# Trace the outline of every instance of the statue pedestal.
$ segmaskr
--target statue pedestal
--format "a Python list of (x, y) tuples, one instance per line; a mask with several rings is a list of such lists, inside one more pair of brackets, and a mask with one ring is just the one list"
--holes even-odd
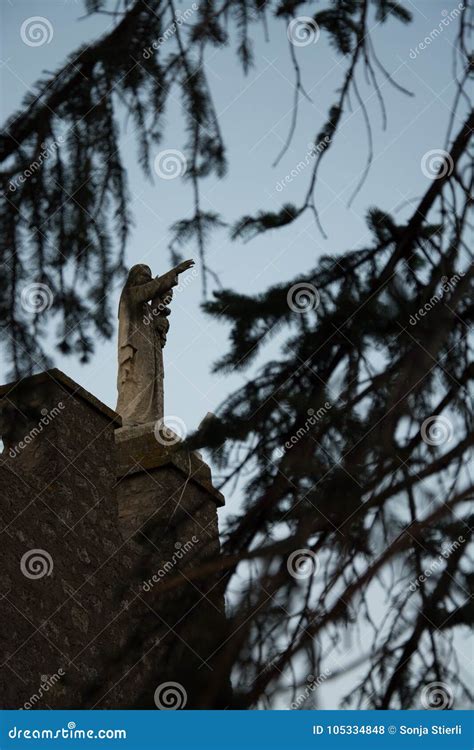
[(213, 487), (210, 469), (199, 453), (180, 450), (178, 438), (171, 446), (162, 445), (155, 437), (155, 423), (115, 429), (115, 439), (117, 451), (117, 494), (119, 510), (119, 521), (122, 534), (128, 538), (144, 525), (163, 522), (180, 535), (185, 535), (193, 530), (218, 541), (217, 508), (224, 505), (224, 496)]
[[(143, 581), (140, 597), (150, 609), (151, 620), (156, 616), (156, 634), (168, 645), (166, 658), (160, 666), (160, 682), (177, 682), (185, 688), (189, 708), (211, 708), (206, 703), (206, 688), (219, 655), (219, 645), (225, 641), (227, 632), (222, 581), (226, 573), (216, 567), (212, 572), (190, 579), (206, 561), (219, 562), (220, 548), (218, 529), (217, 507), (224, 505), (223, 495), (213, 487), (210, 469), (198, 453), (180, 449), (179, 442), (169, 447), (160, 444), (155, 436), (155, 422), (139, 426), (115, 429), (117, 467), (117, 493), (119, 525), (123, 537), (136, 545), (138, 557), (143, 560)], [(225, 678), (218, 698), (223, 704), (212, 708), (226, 708), (230, 701), (230, 684)]]

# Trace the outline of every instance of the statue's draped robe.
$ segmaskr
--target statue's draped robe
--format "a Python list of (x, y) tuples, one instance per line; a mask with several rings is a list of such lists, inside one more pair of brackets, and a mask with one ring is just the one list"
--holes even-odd
[(177, 282), (176, 272), (170, 272), (138, 286), (126, 285), (121, 296), (119, 306), (118, 377), (118, 399), (116, 411), (120, 414), (124, 425), (136, 425), (155, 421), (164, 416), (163, 393), (163, 366), (162, 347), (159, 334), (155, 327), (149, 301), (164, 296)]

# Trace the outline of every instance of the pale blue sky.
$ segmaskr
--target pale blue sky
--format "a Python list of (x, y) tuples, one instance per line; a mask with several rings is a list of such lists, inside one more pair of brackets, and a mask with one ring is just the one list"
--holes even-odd
[[(297, 223), (246, 243), (230, 241), (224, 229), (214, 236), (207, 249), (210, 264), (218, 273), (224, 285), (251, 294), (312, 267), (321, 253), (338, 252), (363, 244), (368, 238), (364, 217), (368, 207), (375, 204), (388, 211), (423, 192), (427, 182), (420, 169), (420, 159), (428, 149), (442, 147), (454, 92), (450, 67), (455, 23), (413, 61), (408, 54), (442, 18), (443, 0), (419, 0), (407, 3), (415, 16), (408, 28), (395, 21), (373, 28), (372, 37), (383, 63), (415, 96), (409, 99), (382, 81), (388, 113), (388, 128), (383, 133), (377, 98), (360, 77), (359, 85), (373, 121), (375, 160), (366, 184), (350, 210), (346, 203), (358, 180), (365, 161), (367, 141), (360, 111), (346, 115), (336, 142), (324, 162), (316, 193), (319, 209), (328, 239), (323, 239), (307, 213)], [(206, 63), (223, 134), (228, 146), (229, 170), (224, 181), (210, 176), (203, 184), (203, 208), (219, 212), (230, 222), (259, 208), (276, 210), (285, 202), (299, 202), (306, 190), (309, 168), (279, 193), (275, 185), (305, 157), (309, 143), (322, 126), (344, 71), (344, 63), (321, 37), (317, 44), (296, 50), (312, 102), (301, 100), (298, 130), (289, 151), (276, 169), (271, 166), (288, 132), (292, 109), (293, 79), (284, 24), (270, 23), (270, 42), (265, 42), (261, 28), (256, 28), (255, 67), (245, 78), (232, 50), (211, 50)], [(43, 70), (54, 71), (76, 46), (96, 38), (111, 22), (108, 16), (77, 20), (84, 13), (82, 2), (67, 0), (14, 0), (1, 4), (1, 67), (2, 120), (15, 110)], [(208, 411), (214, 411), (228, 392), (242, 382), (241, 375), (222, 377), (209, 374), (212, 362), (226, 349), (227, 327), (211, 320), (200, 312), (201, 292), (199, 277), (173, 300), (170, 332), (166, 352), (166, 413), (181, 416), (191, 430)], [(123, 157), (128, 170), (135, 226), (128, 247), (128, 263), (146, 261), (155, 273), (168, 269), (169, 225), (190, 212), (192, 205), (191, 188), (183, 179), (147, 181), (137, 162), (135, 128), (130, 121), (123, 129)], [(95, 358), (87, 367), (56, 355), (56, 364), (113, 408), (115, 404), (115, 340), (99, 345)], [(50, 43), (39, 47), (27, 47), (20, 38), (20, 26), (27, 17), (40, 14), (49, 19), (55, 32)], [(183, 148), (184, 138), (177, 90), (167, 112), (166, 136), (158, 149)], [(194, 246), (184, 250), (185, 257), (197, 257)]]
[[(389, 212), (425, 191), (428, 182), (419, 165), (425, 151), (443, 147), (455, 91), (452, 76), (452, 57), (456, 23), (450, 24), (428, 48), (411, 60), (410, 53), (457, 3), (441, 0), (405, 0), (415, 19), (408, 27), (394, 20), (382, 27), (373, 23), (372, 39), (382, 61), (399, 83), (414, 92), (414, 98), (405, 97), (380, 78), (388, 115), (388, 127), (383, 133), (380, 109), (373, 89), (359, 76), (359, 86), (373, 124), (374, 162), (365, 185), (350, 209), (346, 205), (365, 163), (368, 145), (360, 110), (354, 101), (354, 113), (346, 113), (334, 145), (324, 160), (316, 192), (318, 208), (328, 239), (323, 239), (309, 213), (288, 227), (245, 243), (231, 242), (225, 229), (214, 235), (207, 248), (208, 261), (224, 285), (250, 295), (311, 268), (321, 254), (339, 252), (365, 244), (369, 238), (363, 216), (372, 204)], [(278, 210), (284, 202), (299, 202), (306, 191), (309, 168), (279, 193), (275, 186), (306, 156), (308, 145), (323, 124), (345, 70), (344, 60), (337, 56), (322, 35), (317, 44), (297, 49), (305, 86), (313, 101), (301, 100), (298, 127), (290, 148), (276, 169), (271, 166), (287, 135), (291, 120), (294, 85), (284, 22), (271, 21), (269, 42), (259, 26), (255, 31), (255, 66), (245, 78), (232, 49), (210, 51), (205, 60), (223, 135), (228, 147), (229, 171), (224, 181), (210, 176), (202, 187), (203, 209), (219, 212), (229, 222), (258, 209)], [(108, 16), (77, 20), (84, 12), (83, 3), (71, 0), (2, 0), (0, 18), (2, 120), (14, 112), (43, 70), (54, 71), (75, 47), (100, 35), (112, 23)], [(227, 327), (204, 316), (200, 309), (201, 288), (198, 276), (172, 302), (171, 327), (165, 352), (165, 414), (179, 416), (192, 430), (208, 411), (215, 411), (226, 395), (242, 383), (244, 375), (217, 376), (210, 373), (211, 365), (227, 348)], [(169, 269), (169, 226), (192, 210), (192, 196), (189, 184), (180, 179), (147, 181), (138, 165), (134, 125), (129, 121), (122, 134), (123, 159), (127, 169), (135, 224), (128, 247), (128, 263), (147, 262), (155, 274)], [(116, 403), (116, 339), (100, 345), (89, 366), (55, 355), (57, 366), (111, 407)], [(20, 38), (20, 26), (27, 17), (40, 15), (49, 19), (54, 31), (51, 43), (38, 47), (27, 47)], [(166, 114), (167, 126), (162, 144), (156, 149), (183, 149), (184, 141), (181, 107), (176, 90)], [(227, 499), (227, 512), (235, 512), (240, 499), (238, 495)], [(325, 692), (330, 703), (339, 690), (333, 683)], [(183, 257), (197, 257), (195, 247), (189, 246)], [(409, 209), (405, 207), (396, 217), (408, 216)], [(192, 4), (185, 1), (179, 5), (183, 11)]]

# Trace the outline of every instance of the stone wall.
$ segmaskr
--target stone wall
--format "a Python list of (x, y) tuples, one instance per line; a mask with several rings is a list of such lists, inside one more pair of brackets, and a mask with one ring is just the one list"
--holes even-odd
[[(216, 507), (223, 499), (212, 487), (209, 470), (197, 455), (177, 450), (163, 450), (151, 433), (127, 436), (116, 414), (56, 369), (0, 389), (0, 431), (5, 445), (0, 460), (0, 654), (0, 707), (5, 708), (152, 708), (169, 699), (166, 683), (179, 684), (185, 706), (204, 708), (205, 684), (213, 670), (213, 655), (225, 633), (223, 597), (217, 573), (195, 581), (189, 572), (205, 558), (219, 556)], [(219, 706), (224, 708), (229, 694), (228, 683), (224, 683)]]

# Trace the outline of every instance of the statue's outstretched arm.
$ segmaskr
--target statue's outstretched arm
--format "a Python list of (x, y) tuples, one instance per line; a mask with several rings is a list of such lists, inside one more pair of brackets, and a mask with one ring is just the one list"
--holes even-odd
[(170, 271), (162, 276), (157, 277), (151, 281), (137, 286), (130, 287), (130, 295), (134, 303), (143, 303), (161, 295), (178, 284), (176, 271)]
[(141, 285), (130, 288), (130, 293), (134, 301), (138, 303), (148, 301), (162, 295), (178, 284), (178, 275), (188, 269), (195, 265), (193, 260), (188, 260), (181, 263), (177, 266), (161, 276), (158, 276), (151, 281)]

